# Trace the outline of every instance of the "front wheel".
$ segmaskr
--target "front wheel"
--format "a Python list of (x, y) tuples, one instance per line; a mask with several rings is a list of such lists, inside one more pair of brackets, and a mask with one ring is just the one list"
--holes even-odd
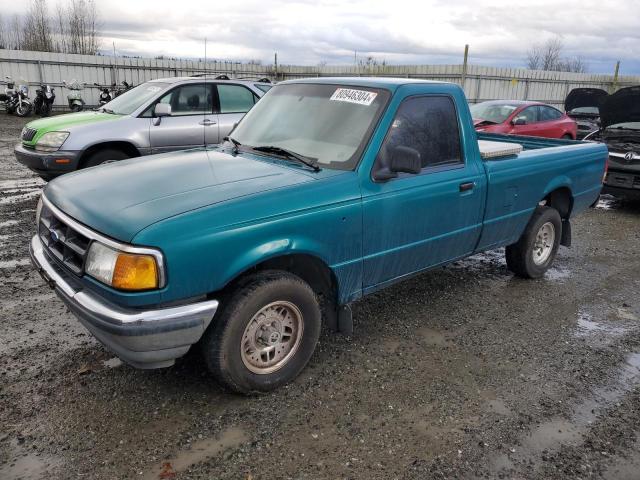
[(70, 108), (72, 112), (77, 113), (75, 112), (79, 112), (83, 110), (83, 105), (81, 104), (72, 104)]
[(16, 115), (20, 117), (24, 117), (28, 116), (31, 112), (32, 106), (29, 104), (23, 102), (23, 103), (18, 104), (16, 107)]
[(562, 221), (558, 211), (551, 207), (539, 206), (535, 211), (524, 232), (517, 243), (506, 247), (506, 259), (508, 268), (514, 273), (520, 277), (533, 279), (542, 277), (552, 264), (559, 248), (562, 230)]
[(222, 305), (202, 341), (202, 350), (207, 366), (222, 385), (235, 392), (244, 393), (271, 391), (293, 380), (307, 364), (313, 353), (319, 337), (321, 324), (321, 312), (317, 297), (308, 284), (295, 275), (281, 271), (265, 271), (252, 276), (237, 289)]

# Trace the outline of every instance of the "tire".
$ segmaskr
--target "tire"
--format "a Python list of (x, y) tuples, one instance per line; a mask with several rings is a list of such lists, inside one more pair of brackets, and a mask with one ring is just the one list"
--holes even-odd
[[(520, 277), (534, 279), (542, 277), (552, 264), (558, 251), (562, 232), (562, 222), (558, 211), (550, 207), (538, 206), (524, 231), (517, 243), (506, 247), (506, 255), (507, 267), (515, 274)], [(547, 240), (546, 247), (536, 248), (536, 242), (542, 239), (538, 235), (546, 235)], [(550, 235), (553, 235), (553, 240), (549, 241)]]
[(22, 104), (18, 104), (15, 111), (16, 115), (20, 117), (24, 117), (28, 116), (31, 112), (32, 108), (29, 104), (24, 103)]
[(52, 108), (52, 105), (49, 103), (44, 102), (42, 109), (41, 114), (42, 117), (46, 117), (50, 116)]
[(568, 140), (573, 140), (573, 138), (570, 134), (566, 134), (562, 136), (561, 139)]
[[(232, 391), (245, 394), (271, 391), (295, 379), (309, 361), (315, 349), (321, 329), (321, 312), (318, 300), (310, 286), (297, 276), (283, 271), (264, 271), (250, 277), (228, 298), (223, 299), (219, 313), (213, 320), (201, 342), (202, 353), (208, 368), (222, 385)], [(260, 348), (264, 352), (269, 349), (274, 356), (272, 360), (269, 353), (260, 353)]]
[(76, 113), (82, 111), (83, 108), (82, 105), (80, 105), (74, 104), (73, 106), (72, 104), (70, 108), (72, 112)]
[(99, 150), (90, 155), (88, 159), (84, 163), (82, 168), (87, 168), (97, 166), (106, 163), (110, 163), (114, 161), (118, 161), (130, 158), (130, 156), (124, 152), (120, 150), (112, 149), (102, 149), (104, 150)]

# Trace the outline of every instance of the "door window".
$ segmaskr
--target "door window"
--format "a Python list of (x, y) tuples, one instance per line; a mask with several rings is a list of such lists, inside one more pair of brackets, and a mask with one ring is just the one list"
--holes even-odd
[(538, 121), (538, 111), (537, 107), (533, 106), (532, 107), (528, 107), (518, 113), (514, 119), (514, 122), (518, 120), (524, 120), (528, 124), (534, 123)]
[(174, 89), (159, 100), (159, 102), (171, 105), (171, 116), (201, 115), (206, 114), (211, 114), (213, 111), (213, 105), (212, 92), (210, 87), (203, 84), (189, 84)]
[(556, 109), (551, 107), (545, 106), (538, 106), (538, 115), (539, 121), (548, 121), (555, 120), (559, 119), (562, 115), (562, 113)]
[(452, 98), (444, 96), (409, 97), (401, 104), (398, 110), (379, 153), (377, 163), (379, 168), (388, 166), (393, 150), (400, 146), (412, 148), (420, 154), (423, 171), (432, 167), (463, 164), (464, 162), (461, 153), (460, 138), (457, 113)]
[(255, 95), (250, 90), (245, 87), (239, 85), (221, 84), (217, 84), (220, 106), (220, 113), (244, 113), (249, 111), (255, 103), (256, 99)]

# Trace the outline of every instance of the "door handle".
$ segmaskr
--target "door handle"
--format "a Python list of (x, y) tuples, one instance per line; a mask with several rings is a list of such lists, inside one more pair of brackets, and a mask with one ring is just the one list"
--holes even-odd
[(475, 186), (475, 182), (464, 182), (466, 183), (461, 183), (459, 186), (459, 191), (462, 192), (468, 191), (472, 190)]
[(199, 121), (199, 125), (207, 126), (216, 125), (217, 122), (209, 120), (210, 119), (206, 119), (200, 122)]

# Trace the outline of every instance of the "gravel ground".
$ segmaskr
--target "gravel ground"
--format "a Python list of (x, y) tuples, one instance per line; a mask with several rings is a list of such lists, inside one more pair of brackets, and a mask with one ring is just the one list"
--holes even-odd
[(640, 259), (640, 207), (606, 199), (574, 221), (574, 247), (562, 248), (554, 268), (538, 282), (516, 279), (507, 271), (501, 251), (486, 253), (422, 275), (355, 304), (355, 333), (350, 337), (325, 333), (309, 366), (294, 383), (269, 395), (248, 398), (223, 393), (193, 354), (164, 370), (140, 371), (121, 364), (83, 329), (28, 264), (27, 243), (34, 230), (34, 210), (42, 182), (15, 162), (12, 151), (23, 121), (3, 115), (0, 119), (0, 352), (0, 479), (112, 479), (116, 478), (169, 479), (414, 479), (465, 478), (556, 479), (637, 479), (640, 466)]

